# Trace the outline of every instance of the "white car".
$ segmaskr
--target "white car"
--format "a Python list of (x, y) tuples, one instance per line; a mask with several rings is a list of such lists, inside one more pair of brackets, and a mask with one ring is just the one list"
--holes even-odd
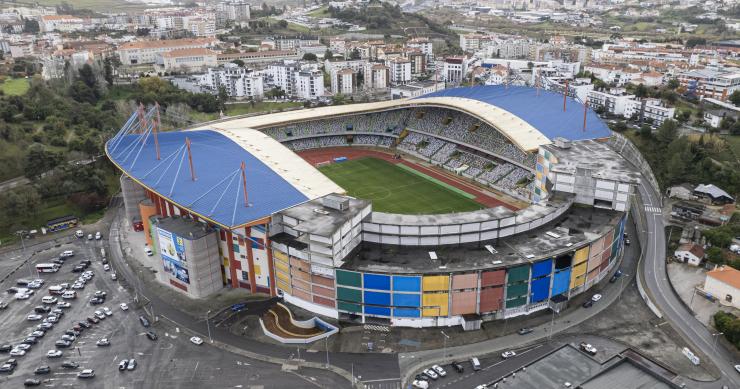
[(10, 351), (10, 356), (14, 357), (19, 356), (24, 356), (26, 353), (27, 352), (21, 349), (15, 348)]
[(100, 347), (110, 346), (110, 342), (108, 338), (103, 338), (96, 342), (96, 345)]
[(110, 270), (110, 266), (107, 264), (106, 263), (103, 267), (104, 271), (108, 271)]
[(26, 319), (29, 321), (38, 321), (42, 319), (43, 318), (41, 315), (35, 314), (29, 314)]
[(437, 365), (433, 365), (432, 367), (435, 371), (437, 373), (442, 377), (444, 377), (446, 376), (446, 372), (441, 366)]
[(111, 316), (113, 313), (109, 308), (105, 307), (102, 308), (103, 313), (107, 316)]
[(31, 347), (31, 345), (26, 343), (22, 343), (17, 345), (13, 348), (25, 351), (29, 350)]
[(32, 281), (32, 282), (41, 284), (42, 286), (45, 282), (44, 279), (38, 278), (33, 280)]
[(74, 251), (72, 250), (66, 250), (60, 254), (60, 257), (67, 258), (65, 257), (70, 257), (74, 256)]
[(116, 273), (111, 273), (111, 278), (114, 282), (115, 281), (117, 280), (117, 276)]
[(427, 381), (423, 380), (414, 380), (412, 384), (414, 388), (423, 389), (428, 389), (429, 385), (429, 384)]
[(78, 230), (75, 232), (75, 236), (78, 238), (83, 238), (84, 236), (84, 232), (82, 230)]
[(73, 284), (71, 288), (74, 289), (84, 289), (84, 284), (79, 282), (77, 282)]
[(63, 302), (59, 302), (55, 305), (59, 308), (70, 308), (71, 306), (72, 305), (68, 302), (61, 301)]
[(60, 350), (51, 350), (46, 353), (47, 358), (58, 358), (62, 356), (63, 354), (64, 353)]
[(93, 240), (93, 236), (92, 234), (88, 234), (88, 235), (87, 239), (89, 240)]
[(200, 345), (204, 342), (203, 341), (201, 338), (194, 336), (190, 338), (190, 340), (193, 344)]
[(144, 249), (145, 252), (147, 256), (152, 256), (153, 254), (153, 252), (151, 248), (147, 246)]
[(22, 300), (29, 299), (31, 295), (27, 293), (18, 293), (13, 297), (17, 300)]
[(740, 373), (740, 365), (734, 365), (735, 370), (739, 373)]
[(126, 303), (121, 303), (120, 306), (121, 310), (126, 311), (128, 310), (128, 307)]
[(516, 356), (516, 353), (513, 351), (506, 351), (501, 354), (502, 358), (507, 359)]
[(423, 374), (430, 378), (434, 380), (436, 380), (440, 377), (439, 376), (433, 369), (427, 369), (423, 371)]
[(591, 299), (592, 299), (593, 302), (598, 302), (602, 297), (602, 295), (600, 294), (594, 294)]
[(76, 292), (72, 290), (68, 291), (66, 291), (62, 294), (62, 298), (65, 299), (75, 299), (77, 296)]
[(55, 297), (51, 296), (44, 296), (42, 299), (42, 303), (47, 304), (56, 304), (58, 301), (59, 300)]
[(94, 316), (101, 320), (104, 320), (106, 317), (106, 315), (102, 312), (98, 310), (97, 310), (95, 311), (94, 312)]
[(59, 319), (58, 316), (54, 315), (51, 315), (44, 319), (44, 322), (53, 323), (57, 323)]
[(100, 232), (98, 232), (100, 231), (96, 232), (95, 237), (96, 240), (100, 240), (102, 236)]

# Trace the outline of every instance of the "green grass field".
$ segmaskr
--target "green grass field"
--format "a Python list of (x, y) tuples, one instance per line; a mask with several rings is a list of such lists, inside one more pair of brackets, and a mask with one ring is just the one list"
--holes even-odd
[(9, 95), (16, 96), (24, 95), (28, 90), (30, 86), (28, 79), (22, 78), (7, 78), (0, 86), (0, 87), (5, 95)]
[(485, 207), (473, 200), (474, 196), (436, 180), (419, 172), (406, 168), (399, 167), (386, 161), (374, 158), (363, 158), (340, 163), (331, 164), (318, 169), (324, 174), (347, 191), (350, 196), (371, 200), (373, 204), (373, 210), (382, 212), (406, 214), (434, 214), (477, 210)]

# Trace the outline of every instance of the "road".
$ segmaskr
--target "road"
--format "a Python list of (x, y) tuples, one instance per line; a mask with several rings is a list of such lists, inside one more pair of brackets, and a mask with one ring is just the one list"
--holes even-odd
[[(720, 345), (714, 346), (714, 340), (711, 332), (698, 321), (679, 299), (672, 289), (666, 273), (666, 247), (664, 223), (662, 212), (655, 212), (647, 209), (661, 209), (660, 195), (656, 193), (646, 180), (643, 180), (638, 188), (642, 199), (647, 221), (647, 239), (642, 240), (646, 245), (647, 252), (644, 265), (644, 274), (645, 286), (651, 299), (674, 329), (680, 333), (688, 342), (696, 347), (715, 364), (722, 374), (720, 383), (733, 388), (740, 388), (740, 380), (733, 366), (736, 363), (730, 353)], [(717, 388), (718, 381), (710, 384), (704, 384), (707, 387)]]
[[(148, 291), (145, 282), (137, 282), (138, 276), (132, 266), (123, 257), (121, 247), (118, 243), (122, 217), (119, 211), (110, 229), (111, 255), (112, 261), (115, 265), (118, 272), (123, 275), (125, 279), (132, 280), (132, 286), (139, 296), (143, 296), (150, 301), (149, 308), (153, 310), (157, 316), (161, 316), (193, 332), (201, 334), (207, 334), (209, 330), (205, 321), (191, 316), (175, 307), (156, 294)], [(367, 388), (397, 388), (400, 374), (397, 354), (329, 352), (329, 360), (331, 364), (347, 371), (354, 371), (355, 376), (360, 376)], [(225, 328), (210, 326), (210, 332), (214, 340), (257, 354), (286, 360), (290, 360), (296, 351), (294, 347), (285, 347), (268, 344), (234, 334)], [(307, 352), (301, 354), (302, 359), (311, 362), (326, 363), (326, 354), (322, 352), (313, 353)]]

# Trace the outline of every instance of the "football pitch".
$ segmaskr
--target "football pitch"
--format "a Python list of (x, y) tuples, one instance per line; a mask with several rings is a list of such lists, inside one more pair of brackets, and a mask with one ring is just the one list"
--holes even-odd
[(347, 191), (350, 196), (373, 201), (373, 211), (404, 214), (436, 214), (477, 210), (485, 207), (473, 200), (474, 196), (408, 167), (400, 164), (396, 165), (380, 159), (369, 157), (331, 164), (318, 168), (321, 172)]

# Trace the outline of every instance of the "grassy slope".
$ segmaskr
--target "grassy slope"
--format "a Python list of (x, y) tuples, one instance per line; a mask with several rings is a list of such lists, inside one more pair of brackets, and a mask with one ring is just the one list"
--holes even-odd
[(13, 79), (9, 78), (4, 81), (0, 86), (2, 90), (5, 95), (15, 95), (13, 96), (23, 95), (27, 92), (30, 86), (29, 84), (29, 80), (24, 78), (17, 78)]
[(373, 158), (364, 158), (326, 166), (320, 169), (325, 175), (347, 190), (349, 195), (373, 201), (373, 210), (384, 212), (410, 214), (427, 214), (444, 213), (476, 210), (482, 208), (480, 204), (417, 175), (406, 171), (386, 161)]

